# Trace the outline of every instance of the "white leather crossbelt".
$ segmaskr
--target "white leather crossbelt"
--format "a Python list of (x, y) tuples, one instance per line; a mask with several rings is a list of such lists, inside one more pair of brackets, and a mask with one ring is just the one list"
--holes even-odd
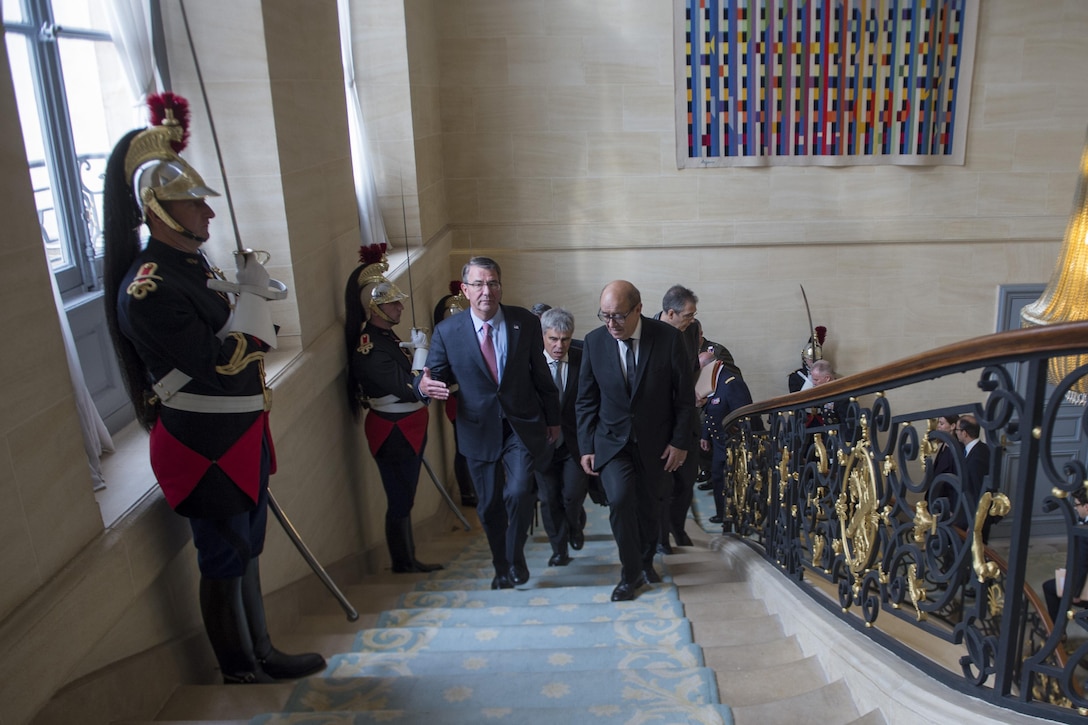
[(380, 412), (393, 413), (403, 413), (412, 412), (426, 406), (422, 402), (414, 401), (404, 402), (399, 400), (396, 396), (390, 394), (377, 398), (373, 398), (366, 400), (369, 407)]
[(210, 396), (181, 392), (177, 391), (193, 379), (175, 367), (152, 386), (161, 404), (165, 407), (186, 412), (205, 413), (243, 413), (264, 411), (266, 403), (264, 393), (245, 396)]
[(265, 407), (265, 398), (263, 394), (258, 394), (246, 396), (209, 396), (186, 393), (176, 393), (167, 400), (161, 400), (162, 405), (169, 408), (188, 412), (205, 413), (242, 413), (263, 411)]

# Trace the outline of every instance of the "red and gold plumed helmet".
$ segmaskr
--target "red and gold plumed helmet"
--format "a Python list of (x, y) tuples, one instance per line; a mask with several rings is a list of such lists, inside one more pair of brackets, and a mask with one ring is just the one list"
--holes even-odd
[(364, 266), (359, 272), (357, 280), (360, 291), (360, 301), (366, 311), (367, 317), (374, 314), (391, 322), (380, 309), (380, 305), (404, 299), (409, 297), (383, 275), (389, 268), (386, 252), (387, 245), (382, 243), (361, 246), (359, 260)]
[(203, 199), (220, 195), (205, 183), (201, 176), (178, 154), (185, 148), (188, 138), (189, 109), (185, 98), (169, 92), (148, 97), (152, 125), (133, 138), (125, 157), (125, 173), (139, 201), (145, 221), (149, 210), (175, 231), (183, 233), (189, 232), (167, 213), (159, 201)]

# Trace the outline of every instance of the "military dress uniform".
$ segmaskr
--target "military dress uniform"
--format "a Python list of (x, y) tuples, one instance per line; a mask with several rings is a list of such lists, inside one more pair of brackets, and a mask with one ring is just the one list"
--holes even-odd
[[(267, 628), (258, 562), (264, 547), (268, 500), (268, 479), (276, 465), (268, 421), (269, 396), (264, 381), (264, 356), (277, 337), (266, 300), (287, 295), (284, 286), (271, 280), (254, 252), (239, 252), (236, 283), (227, 283), (198, 250), (207, 237), (179, 222), (169, 210), (182, 211), (187, 222), (214, 217), (205, 199), (217, 195), (178, 154), (185, 146), (188, 103), (170, 92), (148, 98), (153, 126), (128, 132), (117, 144), (107, 163), (104, 190), (105, 283), (107, 320), (137, 419), (150, 431), (150, 463), (169, 506), (190, 521), (201, 576), (199, 593), (202, 618), (225, 684), (259, 683), (305, 676), (325, 667), (324, 657), (316, 653), (289, 655), (274, 649)], [(144, 221), (154, 236), (140, 250), (138, 224)]]
[(427, 435), (429, 416), (427, 407), (420, 399), (412, 384), (413, 374), (410, 360), (395, 332), (367, 322), (360, 335), (358, 347), (352, 352), (350, 363), (355, 377), (362, 386), (364, 405), (369, 408), (363, 426), (370, 450), (378, 466), (387, 498), (386, 533), (394, 571), (411, 571), (416, 566), (410, 514), (413, 507)]
[[(725, 487), (725, 469), (727, 461), (727, 439), (726, 432), (722, 427), (722, 422), (731, 412), (753, 402), (749, 389), (742, 377), (732, 374), (721, 367), (722, 363), (718, 361), (713, 364), (718, 368), (714, 391), (706, 403), (702, 439), (709, 442), (712, 451), (711, 478), (716, 514), (713, 523), (724, 523)], [(757, 418), (758, 429), (762, 429), (762, 421)]]
[[(120, 331), (133, 343), (151, 378), (147, 381), (158, 401), (158, 419), (150, 431), (151, 466), (170, 506), (191, 520), (201, 573), (210, 579), (241, 576), (249, 559), (259, 556), (264, 546), (268, 477), (275, 469), (274, 449), (269, 431), (263, 363), (268, 344), (248, 334), (226, 331), (232, 305), (226, 294), (208, 289), (207, 281), (216, 277), (203, 255), (181, 251), (152, 238), (143, 252), (137, 257), (119, 291), (117, 311)], [(223, 535), (223, 520), (230, 521), (230, 534)]]

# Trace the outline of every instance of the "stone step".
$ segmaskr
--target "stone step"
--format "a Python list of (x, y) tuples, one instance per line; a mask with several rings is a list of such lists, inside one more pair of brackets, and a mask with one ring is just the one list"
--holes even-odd
[(692, 621), (693, 636), (705, 647), (726, 647), (740, 645), (750, 645), (782, 641), (783, 637), (780, 620), (777, 615), (767, 615), (763, 617), (740, 620), (740, 625), (733, 621), (727, 620), (719, 622), (707, 621)]
[(777, 689), (781, 697), (760, 704), (733, 707), (734, 725), (795, 725), (799, 723), (814, 722), (823, 725), (847, 725), (857, 719), (859, 714), (846, 684), (841, 679), (817, 689), (794, 695), (792, 689), (792, 683), (777, 681)]
[(254, 721), (255, 725), (360, 725), (394, 723), (408, 725), (480, 725), (485, 723), (506, 721), (520, 725), (554, 725), (558, 723), (614, 725), (645, 722), (664, 723), (671, 725), (731, 725), (733, 721), (728, 705), (701, 705), (697, 706), (669, 704), (659, 709), (643, 704), (610, 706), (606, 709), (588, 708), (534, 708), (514, 707), (492, 708), (462, 708), (418, 711), (376, 710), (362, 712), (322, 713), (316, 717), (311, 713), (265, 715)]
[(156, 721), (168, 720), (218, 720), (247, 719), (258, 713), (282, 711), (295, 687), (294, 681), (264, 685), (184, 685), (175, 690), (157, 714)]
[(704, 658), (708, 666), (716, 670), (719, 674), (740, 672), (752, 668), (764, 668), (796, 661), (805, 658), (796, 637), (778, 638), (767, 635), (762, 635), (767, 638), (762, 642), (727, 645), (716, 645), (705, 642), (697, 642), (704, 648)]
[(766, 686), (769, 682), (788, 683), (792, 695), (812, 691), (827, 685), (828, 681), (824, 671), (817, 658), (813, 656), (768, 667), (743, 668), (727, 672), (720, 672), (717, 681), (721, 700), (735, 707), (758, 705), (776, 701), (783, 695), (780, 689)]

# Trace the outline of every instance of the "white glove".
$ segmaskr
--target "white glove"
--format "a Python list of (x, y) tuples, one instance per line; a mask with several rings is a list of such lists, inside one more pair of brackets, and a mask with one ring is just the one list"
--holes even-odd
[(265, 299), (284, 299), (287, 295), (287, 288), (283, 283), (277, 280), (270, 279), (268, 272), (257, 260), (258, 252), (248, 251), (235, 253), (236, 265), (236, 283), (232, 283), (221, 280), (212, 279), (207, 282), (208, 289), (238, 294), (247, 293), (256, 295)]
[(272, 321), (271, 309), (267, 300), (260, 296), (246, 292), (237, 294), (235, 308), (229, 324), (230, 332), (242, 332), (256, 337), (273, 349), (277, 347), (275, 328)]
[(425, 366), (429, 348), (426, 332), (419, 328), (411, 328), (411, 342), (414, 348), (412, 366), (413, 370), (422, 370)]

